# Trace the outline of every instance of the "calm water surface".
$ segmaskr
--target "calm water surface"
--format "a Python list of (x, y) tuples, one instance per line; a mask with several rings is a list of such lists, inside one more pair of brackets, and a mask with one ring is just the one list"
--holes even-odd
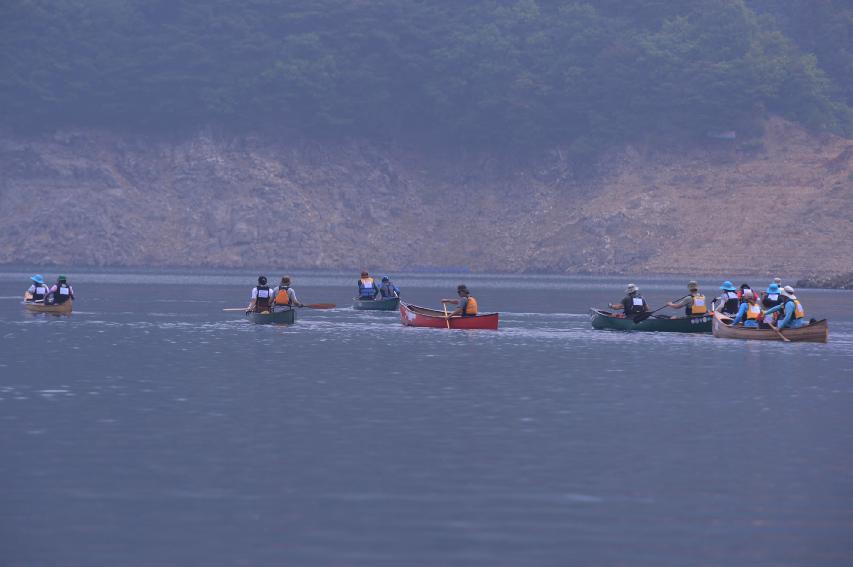
[[(3, 566), (182, 565), (229, 566), (569, 566), (841, 566), (853, 563), (853, 293), (805, 290), (799, 294), (811, 316), (831, 318), (829, 345), (729, 342), (708, 336), (592, 331), (586, 310), (621, 298), (626, 280), (590, 278), (420, 275), (397, 278), (407, 300), (433, 306), (464, 280), (477, 296), (482, 309), (503, 313), (498, 333), (403, 328), (394, 313), (355, 312), (348, 308), (355, 277), (333, 274), (296, 274), (295, 286), (303, 302), (337, 302), (333, 311), (302, 311), (295, 327), (253, 326), (221, 308), (245, 306), (255, 274), (69, 273), (79, 298), (72, 317), (32, 316), (18, 305), (29, 273), (9, 270), (0, 274), (0, 551)], [(663, 278), (637, 281), (652, 306), (683, 295), (684, 281)]]

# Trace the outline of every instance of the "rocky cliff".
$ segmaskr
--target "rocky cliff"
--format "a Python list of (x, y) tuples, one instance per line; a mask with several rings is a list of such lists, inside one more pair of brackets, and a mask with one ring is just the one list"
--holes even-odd
[(624, 147), (607, 155), (596, 178), (576, 176), (560, 147), (527, 160), (478, 155), (426, 153), (399, 147), (382, 147), (357, 141), (309, 142), (281, 136), (229, 136), (208, 131), (177, 138), (120, 135), (98, 131), (70, 131), (38, 136), (0, 134), (0, 263), (128, 266), (132, 265), (384, 269), (453, 266), (479, 271), (750, 273), (821, 274), (853, 271), (853, 208), (853, 141), (826, 135), (816, 136), (776, 118), (768, 123), (762, 144), (737, 145), (736, 141), (692, 150)]

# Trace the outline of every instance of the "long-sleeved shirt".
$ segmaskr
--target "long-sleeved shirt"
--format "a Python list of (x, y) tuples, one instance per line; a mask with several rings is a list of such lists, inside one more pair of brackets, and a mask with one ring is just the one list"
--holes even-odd
[(743, 302), (740, 306), (737, 314), (735, 318), (732, 323), (732, 325), (736, 325), (741, 322), (744, 321), (744, 327), (751, 328), (757, 328), (758, 324), (757, 320), (751, 320), (745, 319), (750, 304), (747, 302)]
[(784, 310), (784, 314), (776, 326), (781, 329), (786, 327), (793, 328), (801, 327), (807, 324), (804, 319), (794, 319), (794, 315), (796, 310), (796, 303), (792, 300), (788, 300), (784, 304), (780, 304), (766, 311), (765, 314), (770, 314)]

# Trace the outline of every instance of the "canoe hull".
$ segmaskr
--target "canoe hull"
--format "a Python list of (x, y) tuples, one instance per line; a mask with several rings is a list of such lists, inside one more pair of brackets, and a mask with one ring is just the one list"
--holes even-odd
[(712, 329), (712, 320), (711, 316), (689, 318), (685, 317), (668, 318), (666, 317), (652, 316), (636, 324), (631, 317), (616, 317), (606, 311), (590, 308), (590, 319), (592, 327), (596, 329), (631, 331), (662, 332), (697, 333), (710, 333)]
[(398, 298), (392, 298), (372, 300), (361, 300), (357, 298), (353, 300), (353, 309), (360, 310), (395, 311), (399, 309), (400, 299)]
[(481, 330), (497, 330), (499, 323), (499, 313), (491, 313), (468, 317), (453, 317), (446, 319), (443, 312), (400, 302), (399, 308), (402, 324), (407, 326), (431, 328)]
[(24, 306), (27, 311), (35, 313), (66, 314), (71, 314), (73, 307), (73, 300), (70, 300), (60, 305), (56, 305), (36, 303), (25, 303)]
[(249, 322), (256, 324), (294, 324), (296, 319), (296, 309), (289, 309), (274, 312), (272, 313), (258, 313), (250, 312), (246, 314), (246, 317)]
[[(723, 338), (749, 340), (783, 341), (773, 329), (755, 329), (740, 327), (732, 327), (726, 322), (728, 319), (716, 313), (713, 324), (713, 335), (718, 338)], [(804, 327), (793, 329), (782, 329), (781, 333), (792, 342), (813, 342), (826, 343), (828, 339), (828, 324), (827, 320), (821, 320)]]

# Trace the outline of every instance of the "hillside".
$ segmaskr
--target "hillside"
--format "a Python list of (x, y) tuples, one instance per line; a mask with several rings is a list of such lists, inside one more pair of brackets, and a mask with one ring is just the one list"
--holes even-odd
[(26, 137), (0, 134), (0, 263), (129, 266), (133, 265), (327, 268), (465, 266), (475, 271), (781, 273), (795, 276), (853, 271), (849, 244), (853, 225), (853, 141), (827, 134), (815, 135), (777, 117), (766, 124), (762, 147), (724, 142), (689, 151), (635, 146), (615, 150), (601, 160), (601, 175), (594, 178), (575, 176), (564, 148), (555, 148), (529, 160), (507, 160), (485, 153), (443, 155), (399, 147), (382, 147), (365, 141), (309, 142), (284, 135), (227, 136), (207, 130), (180, 137), (124, 136), (89, 129)]

